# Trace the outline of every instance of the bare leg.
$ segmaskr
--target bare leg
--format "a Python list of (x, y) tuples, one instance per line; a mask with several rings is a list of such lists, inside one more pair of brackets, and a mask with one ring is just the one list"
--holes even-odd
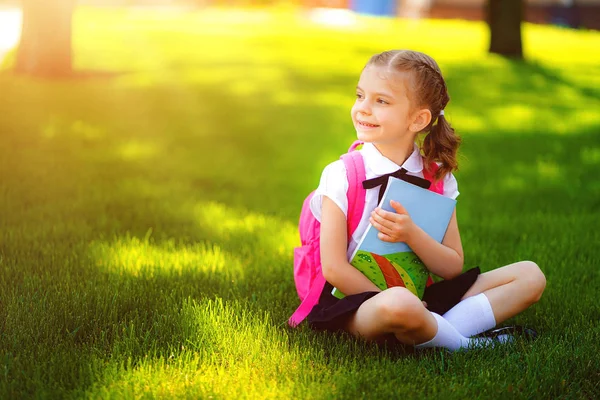
[(484, 273), (479, 276), (474, 284), (465, 294), (462, 299), (463, 299), (482, 293), (488, 298), (493, 310), (496, 323), (500, 323), (520, 313), (539, 300), (545, 288), (546, 282), (545, 277), (535, 262), (527, 261), (521, 261)]
[(436, 335), (437, 329), (437, 322), (433, 316), (413, 293), (402, 287), (392, 287), (380, 293), (363, 303), (348, 323), (347, 330), (354, 335), (362, 337), (368, 340), (377, 340), (387, 334), (393, 333), (402, 343), (414, 345), (428, 341)]

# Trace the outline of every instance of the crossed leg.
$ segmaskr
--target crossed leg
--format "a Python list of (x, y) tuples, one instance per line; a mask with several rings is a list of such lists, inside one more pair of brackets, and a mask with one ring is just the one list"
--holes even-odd
[(347, 330), (354, 335), (362, 337), (368, 340), (377, 340), (388, 334), (393, 333), (404, 344), (417, 344), (430, 340), (437, 333), (437, 323), (434, 317), (425, 307), (418, 297), (404, 287), (393, 287), (381, 292), (363, 303), (349, 320), (347, 324)]
[[(354, 335), (362, 337), (368, 340), (376, 340), (392, 332), (402, 343), (414, 345), (428, 341), (436, 335), (437, 329), (437, 322), (433, 316), (416, 296), (406, 289), (401, 287), (393, 287), (381, 292), (363, 303), (349, 320), (346, 329)], [(497, 324), (507, 319), (520, 313), (540, 299), (545, 287), (546, 281), (544, 275), (536, 264), (530, 261), (521, 261), (481, 274), (473, 285), (465, 294), (462, 299), (484, 293), (491, 305)]]
[(546, 280), (544, 275), (536, 264), (530, 261), (520, 261), (479, 275), (473, 286), (464, 294), (463, 299), (482, 293), (487, 297), (492, 307), (497, 324), (502, 322), (520, 313), (538, 301), (541, 297), (546, 285)]

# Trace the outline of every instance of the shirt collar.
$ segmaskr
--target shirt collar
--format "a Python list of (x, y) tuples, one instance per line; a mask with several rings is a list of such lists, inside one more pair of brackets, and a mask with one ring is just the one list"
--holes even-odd
[(395, 163), (381, 154), (372, 143), (364, 143), (362, 150), (362, 154), (364, 158), (365, 164), (372, 171), (374, 175), (378, 176), (394, 172), (402, 167), (412, 174), (418, 173), (423, 170), (423, 161), (417, 144), (415, 143), (413, 147), (413, 151), (406, 161), (400, 167)]

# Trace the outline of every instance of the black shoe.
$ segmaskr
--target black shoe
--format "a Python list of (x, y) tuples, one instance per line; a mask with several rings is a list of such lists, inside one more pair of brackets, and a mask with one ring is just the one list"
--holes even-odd
[(514, 336), (519, 336), (524, 338), (528, 340), (533, 340), (537, 338), (538, 334), (534, 329), (516, 325), (517, 326), (510, 326), (492, 329), (475, 336), (478, 337), (482, 337), (497, 338), (498, 336), (506, 334)]

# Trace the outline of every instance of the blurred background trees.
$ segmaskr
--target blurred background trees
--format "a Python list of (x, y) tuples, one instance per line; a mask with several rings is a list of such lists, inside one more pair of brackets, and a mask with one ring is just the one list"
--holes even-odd
[(72, 19), (76, 4), (99, 6), (118, 6), (205, 7), (209, 6), (226, 7), (238, 7), (278, 5), (284, 4), (304, 8), (327, 8), (346, 9), (355, 13), (408, 18), (457, 18), (473, 20), (486, 20), (489, 26), (490, 36), (489, 52), (519, 59), (524, 58), (521, 33), (521, 22), (547, 23), (572, 27), (587, 27), (600, 29), (600, 0), (501, 0), (78, 0), (0, 0), (0, 4), (11, 3), (22, 6), (22, 31), (14, 65), (15, 72), (39, 76), (70, 76), (73, 70), (72, 43)]
[(521, 25), (523, 18), (523, 7), (524, 5), (522, 0), (488, 0), (487, 9), (487, 20), (490, 31), (490, 43), (489, 50), (490, 52), (513, 58), (522, 59), (523, 57), (521, 29)]
[(22, 27), (20, 43), (18, 49), (14, 68), (16, 72), (40, 76), (66, 76), (72, 74), (72, 15), (77, 0), (22, 0)]

